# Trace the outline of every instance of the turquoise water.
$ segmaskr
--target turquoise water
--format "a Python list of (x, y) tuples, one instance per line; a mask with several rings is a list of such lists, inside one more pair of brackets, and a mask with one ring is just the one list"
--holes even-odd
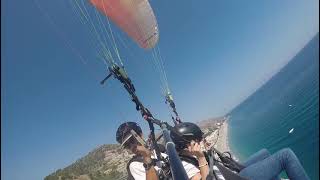
[[(229, 124), (230, 148), (240, 160), (244, 160), (253, 153), (263, 148), (267, 148), (272, 153), (285, 147), (290, 147), (297, 155), (310, 178), (315, 180), (319, 178), (319, 84), (319, 34), (305, 47), (276, 75), (246, 100), (228, 114), (231, 115)], [(293, 133), (288, 133), (292, 128), (294, 128)]]

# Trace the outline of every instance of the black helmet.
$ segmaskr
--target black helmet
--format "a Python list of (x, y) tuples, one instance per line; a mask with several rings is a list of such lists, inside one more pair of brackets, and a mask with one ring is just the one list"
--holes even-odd
[[(177, 150), (181, 150), (187, 147), (187, 144), (191, 142), (191, 140), (200, 141), (203, 139), (203, 133), (199, 127), (196, 124), (188, 122), (184, 122), (176, 125), (174, 128), (175, 131), (171, 131), (170, 134), (171, 137), (173, 142), (175, 143)], [(181, 134), (178, 134), (179, 132)], [(178, 133), (176, 133), (177, 131)]]
[(130, 135), (130, 131), (131, 129), (135, 131), (137, 134), (141, 135), (142, 133), (142, 131), (140, 127), (137, 123), (133, 122), (126, 122), (122, 124), (121, 124), (117, 130), (116, 135), (116, 139), (118, 143), (122, 144), (123, 140), (129, 135)]

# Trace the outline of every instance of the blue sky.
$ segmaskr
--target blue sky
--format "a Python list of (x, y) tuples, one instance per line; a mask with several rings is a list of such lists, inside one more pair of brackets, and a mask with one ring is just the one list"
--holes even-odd
[[(123, 121), (137, 121), (147, 130), (146, 125), (135, 110), (126, 93), (117, 81), (111, 80), (104, 86), (100, 86), (99, 81), (103, 79), (106, 72), (106, 66), (97, 58), (96, 49), (91, 43), (90, 34), (86, 25), (79, 23), (78, 19), (66, 1), (40, 1), (40, 10), (34, 1), (13, 0), (2, 1), (1, 28), (1, 162), (2, 178), (9, 180), (40, 179), (54, 171), (70, 164), (96, 147), (106, 143), (115, 143), (115, 130)], [(160, 28), (160, 39), (158, 45), (161, 50), (170, 86), (179, 112), (184, 121), (197, 121), (226, 114), (263, 84), (292, 58), (319, 30), (319, 0), (223, 1), (216, 1), (150, 0)], [(160, 93), (160, 81), (150, 61), (150, 52), (141, 49), (117, 28), (113, 27), (114, 32), (126, 42), (129, 48), (119, 47), (129, 75), (136, 86), (137, 92), (143, 103), (160, 119), (169, 120), (169, 112)], [(85, 60), (84, 64), (80, 56)]]

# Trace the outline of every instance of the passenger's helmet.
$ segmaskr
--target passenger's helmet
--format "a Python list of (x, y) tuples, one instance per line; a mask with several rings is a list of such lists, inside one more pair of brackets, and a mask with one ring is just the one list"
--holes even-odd
[(128, 137), (131, 133), (130, 134), (131, 129), (135, 131), (137, 134), (141, 135), (142, 133), (142, 131), (140, 127), (137, 123), (133, 122), (126, 122), (122, 124), (121, 124), (117, 130), (116, 135), (116, 139), (118, 143), (122, 144), (124, 139), (126, 139), (126, 137)]
[(192, 140), (200, 142), (203, 138), (203, 133), (199, 127), (196, 124), (188, 122), (178, 123), (174, 128), (174, 131), (171, 131), (170, 134), (172, 141), (175, 143), (177, 150), (181, 150), (187, 147), (187, 143), (188, 145), (191, 141)]

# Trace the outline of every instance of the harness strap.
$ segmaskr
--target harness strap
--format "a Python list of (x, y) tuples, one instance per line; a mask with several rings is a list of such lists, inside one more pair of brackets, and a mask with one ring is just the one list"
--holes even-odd
[(140, 156), (134, 155), (136, 156), (133, 156), (127, 164), (126, 170), (127, 169), (128, 176), (127, 180), (135, 180), (130, 171), (130, 164), (133, 162), (143, 162), (143, 158), (144, 157)]

